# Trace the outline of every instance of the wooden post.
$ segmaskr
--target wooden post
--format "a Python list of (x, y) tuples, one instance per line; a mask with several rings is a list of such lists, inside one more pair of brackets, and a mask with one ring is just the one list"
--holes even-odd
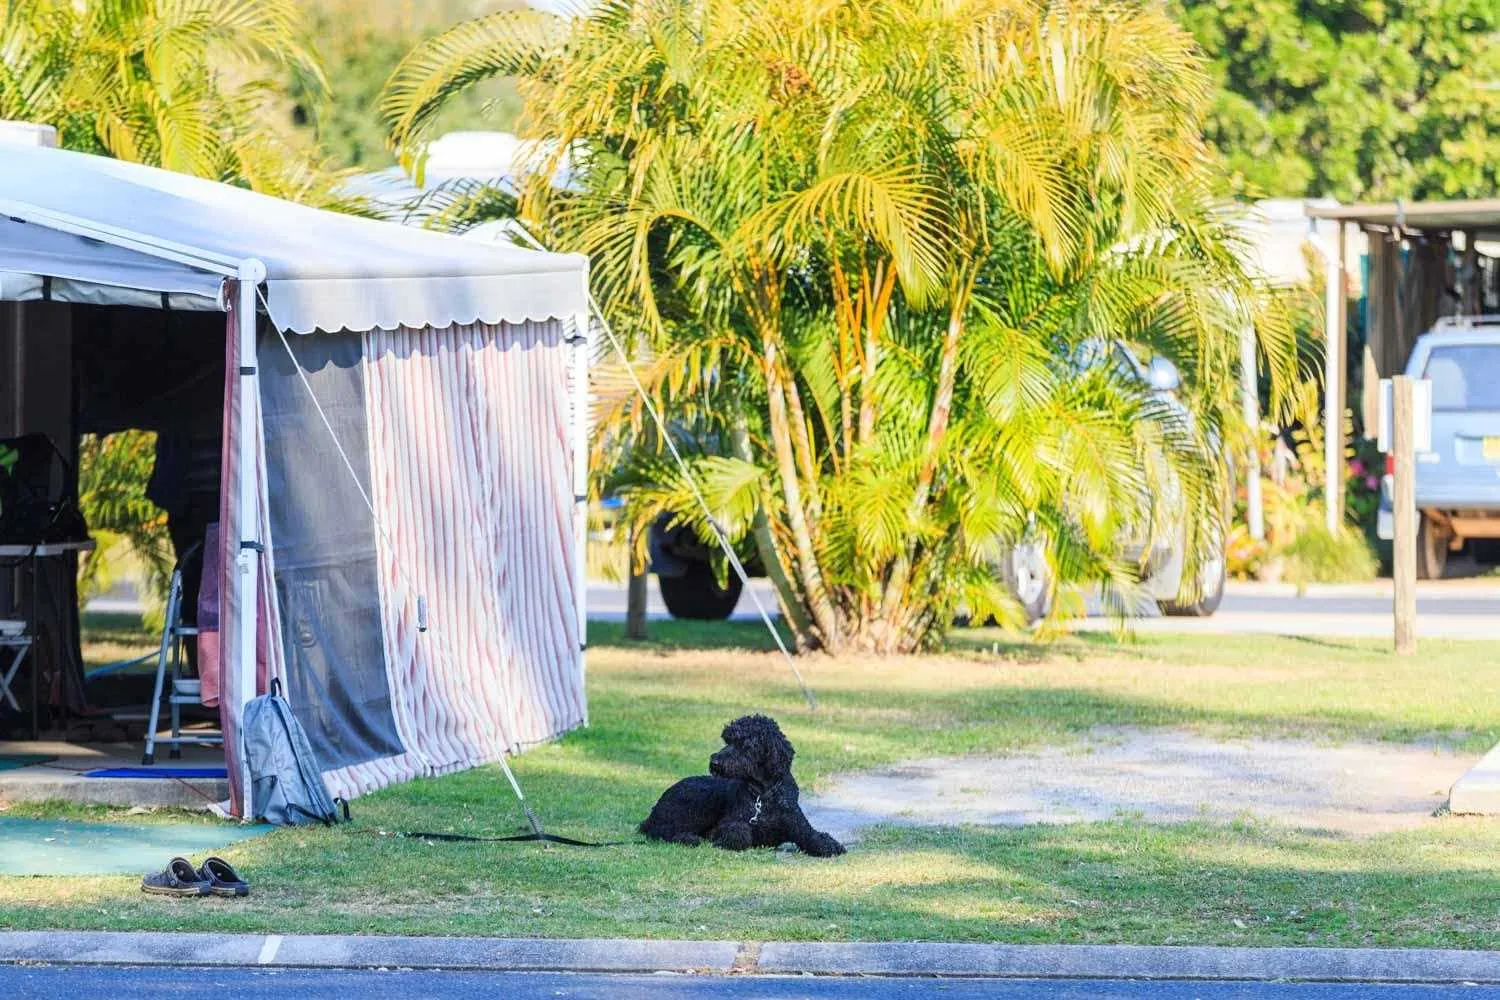
[(1397, 655), (1406, 656), (1415, 652), (1415, 601), (1417, 513), (1415, 498), (1415, 461), (1413, 379), (1399, 375), (1392, 378), (1392, 441), (1394, 460), (1393, 491), (1394, 535), (1393, 545), (1394, 621), (1394, 644)]
[(629, 572), (627, 594), (626, 639), (642, 641), (648, 639), (647, 616), (648, 592), (648, 568), (645, 564), (638, 567), (636, 557), (637, 534), (633, 530), (630, 534), (628, 558)]

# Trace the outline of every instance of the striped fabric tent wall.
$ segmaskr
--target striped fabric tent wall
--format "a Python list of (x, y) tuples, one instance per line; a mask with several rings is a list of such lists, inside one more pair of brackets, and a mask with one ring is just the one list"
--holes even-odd
[[(556, 320), (288, 337), (263, 323), (260, 348), (258, 469), (253, 470), (263, 499), (263, 599), (257, 617), (265, 675), (279, 678), (313, 745), (333, 794), (351, 798), (398, 781), (468, 768), (555, 738), (585, 719), (572, 474), (570, 322)], [(231, 695), (222, 701), (227, 715), (241, 700)], [(247, 408), (235, 398), (229, 420)], [(226, 483), (240, 475), (230, 460)]]

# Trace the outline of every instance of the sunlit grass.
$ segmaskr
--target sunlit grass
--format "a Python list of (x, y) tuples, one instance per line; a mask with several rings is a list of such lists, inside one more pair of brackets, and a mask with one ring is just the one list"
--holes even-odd
[[(225, 851), (256, 885), (249, 901), (174, 901), (143, 897), (131, 878), (0, 879), (0, 926), (762, 939), (897, 939), (1500, 947), (1500, 821), (1447, 817), (1415, 830), (1355, 840), (1252, 823), (1160, 826), (1127, 819), (1088, 825), (1007, 829), (874, 829), (843, 859), (824, 861), (773, 852), (733, 854), (635, 843), (600, 849), (438, 844), (379, 836), (383, 830), (515, 833), (523, 823), (499, 771), (489, 768), (393, 788), (356, 802), (352, 827), (279, 831)], [(775, 714), (798, 747), (798, 778), (814, 789), (834, 773), (906, 759), (1068, 744), (1098, 726), (1180, 727), (1214, 734), (1299, 736), (1332, 742), (1367, 739), (1481, 750), (1500, 740), (1500, 648), (1482, 643), (1424, 642), (1421, 658), (1397, 661), (1374, 643), (1263, 638), (1080, 638), (1046, 650), (981, 631), (960, 634), (947, 654), (913, 658), (808, 658), (800, 665), (819, 694), (820, 710), (808, 712), (787, 670), (756, 626), (652, 623), (656, 643), (627, 646), (615, 626), (594, 626), (589, 657), (592, 726), (519, 758), (515, 770), (549, 829), (589, 839), (627, 839), (662, 787), (683, 774), (701, 771), (724, 721), (744, 711)], [(69, 816), (119, 819), (118, 812), (73, 809)]]

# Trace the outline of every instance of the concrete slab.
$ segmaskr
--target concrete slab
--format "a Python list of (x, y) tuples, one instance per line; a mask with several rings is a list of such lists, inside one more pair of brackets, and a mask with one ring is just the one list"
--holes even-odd
[(1158, 823), (1201, 821), (1231, 822), (1246, 816), (1287, 827), (1358, 837), (1434, 824), (1448, 786), (1472, 764), (1474, 758), (1433, 748), (1355, 742), (1333, 746), (1302, 740), (1215, 739), (1188, 731), (1101, 726), (1077, 744), (1006, 755), (920, 760), (834, 777), (818, 793), (804, 795), (803, 807), (813, 824), (847, 842), (862, 827), (880, 824), (1010, 826), (1099, 822), (1127, 815)]
[[(0, 802), (26, 802), (57, 801), (89, 805), (201, 808), (229, 797), (226, 779), (175, 779), (85, 778), (83, 772), (97, 769), (141, 766), (142, 746), (134, 743), (69, 743), (58, 741), (0, 741), (0, 754), (40, 754), (57, 758), (47, 763), (0, 772)], [(218, 747), (183, 747), (182, 760), (169, 760), (164, 749), (158, 756), (160, 766), (223, 767), (223, 753)]]
[(1478, 815), (1500, 815), (1500, 746), (1497, 746), (1459, 779), (1450, 789), (1449, 810), (1455, 814)]

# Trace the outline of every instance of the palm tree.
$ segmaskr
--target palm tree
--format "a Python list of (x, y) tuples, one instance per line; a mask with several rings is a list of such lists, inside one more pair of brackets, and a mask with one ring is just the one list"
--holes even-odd
[(275, 74), (289, 70), (317, 82), (323, 78), (311, 51), (301, 42), (300, 10), (293, 0), (0, 0), (0, 116), (55, 125), (63, 146), (246, 185), (277, 195), (325, 197), (331, 185), (307, 150), (291, 147), (277, 126)]
[[(528, 10), (472, 20), (420, 47), (393, 74), (384, 103), (395, 143), (410, 163), (446, 99), (494, 73), (520, 77), (524, 133), (571, 162), (572, 187), (556, 191), (548, 163), (522, 179), (520, 212), (557, 247), (589, 253), (603, 310), (642, 347), (640, 374), (649, 391), (674, 414), (717, 525), (752, 540), (803, 646), (909, 651), (937, 638), (958, 611), (1015, 621), (1017, 607), (995, 569), (997, 555), (1027, 536), (1042, 539), (1059, 579), (1129, 590), (1141, 571), (1122, 557), (1121, 536), (1160, 530), (1167, 492), (1191, 512), (1190, 543), (1214, 525), (1225, 472), (1222, 450), (1240, 328), (1259, 317), (1263, 358), (1279, 395), (1295, 375), (1290, 333), (1261, 316), (1262, 294), (1242, 270), (1210, 191), (1215, 167), (1199, 135), (1209, 84), (1189, 37), (1150, 5), (1018, 0), (608, 0), (570, 23)], [(1116, 371), (1069, 363), (1083, 345), (1123, 342), (1179, 362), (1196, 420), (1181, 420)], [(619, 478), (639, 522), (667, 513), (711, 530), (681, 472), (640, 448)], [(607, 441), (644, 425), (638, 401), (621, 394), (608, 399)]]

